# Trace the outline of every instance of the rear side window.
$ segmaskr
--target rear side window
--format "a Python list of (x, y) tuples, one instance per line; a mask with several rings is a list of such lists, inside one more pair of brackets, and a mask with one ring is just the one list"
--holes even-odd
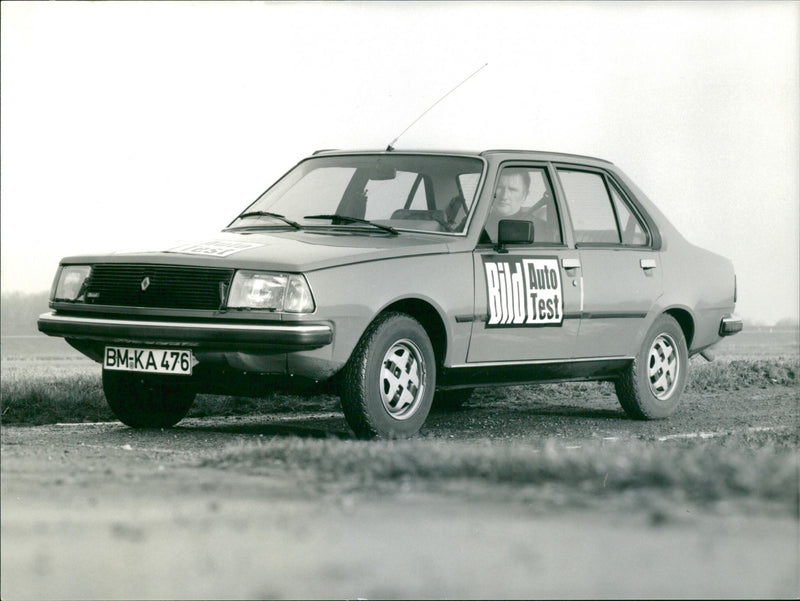
[(613, 203), (619, 224), (622, 241), (625, 245), (639, 246), (648, 245), (649, 239), (646, 232), (638, 218), (631, 210), (625, 202), (616, 187), (612, 184), (610, 188)]
[(649, 242), (646, 232), (638, 218), (631, 210), (617, 189), (600, 173), (563, 169), (559, 169), (558, 173), (571, 215), (577, 244), (606, 244), (645, 245)]

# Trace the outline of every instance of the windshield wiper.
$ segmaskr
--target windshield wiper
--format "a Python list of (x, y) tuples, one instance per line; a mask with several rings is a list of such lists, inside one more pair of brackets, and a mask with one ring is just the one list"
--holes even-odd
[(399, 232), (394, 228), (390, 226), (376, 223), (368, 220), (344, 215), (332, 214), (323, 214), (319, 215), (315, 215), (305, 216), (304, 219), (327, 219), (344, 221), (350, 223), (357, 223), (369, 225), (395, 235), (399, 235)]
[(234, 221), (248, 217), (262, 216), (277, 219), (292, 227), (297, 230), (302, 229), (302, 226), (296, 222), (289, 219), (280, 214), (262, 211), (253, 211), (251, 212), (246, 212), (239, 215)]

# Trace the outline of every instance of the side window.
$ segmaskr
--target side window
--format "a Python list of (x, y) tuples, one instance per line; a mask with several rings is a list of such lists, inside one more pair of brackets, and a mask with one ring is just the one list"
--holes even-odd
[(499, 221), (503, 219), (525, 220), (533, 223), (534, 233), (534, 243), (562, 243), (562, 238), (559, 217), (549, 178), (544, 168), (506, 167), (501, 170), (495, 189), (492, 208), (484, 229), (492, 243), (496, 242)]
[(639, 220), (624, 201), (614, 185), (612, 184), (610, 188), (613, 201), (620, 227), (623, 244), (637, 246), (643, 246), (648, 244), (649, 240), (646, 232)]
[(611, 199), (603, 177), (596, 173), (559, 169), (558, 172), (572, 219), (576, 241), (578, 243), (614, 243), (619, 244), (621, 240)]

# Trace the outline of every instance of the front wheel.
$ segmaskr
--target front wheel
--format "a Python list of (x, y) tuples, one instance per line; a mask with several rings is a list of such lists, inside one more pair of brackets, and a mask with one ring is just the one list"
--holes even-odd
[(196, 395), (189, 383), (167, 379), (162, 376), (153, 376), (137, 373), (103, 370), (103, 387), (106, 399), (112, 411), (121, 422), (133, 428), (168, 428), (179, 422), (189, 411)]
[(688, 353), (685, 337), (681, 328), (675, 319), (668, 315), (661, 315), (653, 324), (645, 337), (639, 352), (631, 365), (616, 383), (615, 387), (620, 404), (629, 417), (645, 420), (666, 418), (678, 408), (686, 381), (688, 365)]
[(435, 387), (435, 357), (429, 337), (419, 322), (410, 316), (402, 313), (387, 313), (377, 318), (366, 331), (345, 368), (343, 374), (341, 397), (343, 411), (350, 427), (360, 438), (407, 438), (417, 433), (424, 423), (431, 408)]

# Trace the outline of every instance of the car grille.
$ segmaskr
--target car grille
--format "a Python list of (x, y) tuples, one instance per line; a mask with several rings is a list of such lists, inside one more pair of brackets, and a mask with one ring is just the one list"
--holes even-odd
[(233, 269), (141, 264), (94, 264), (86, 292), (86, 302), (92, 304), (119, 306), (208, 310), (218, 310), (225, 299), (233, 274)]

